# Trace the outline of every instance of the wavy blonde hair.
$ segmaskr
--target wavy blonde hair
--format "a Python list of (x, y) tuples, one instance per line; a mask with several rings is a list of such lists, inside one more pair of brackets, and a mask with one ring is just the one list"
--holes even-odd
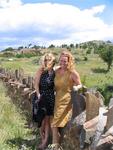
[(63, 56), (68, 58), (68, 64), (67, 68), (70, 72), (71, 71), (73, 70), (75, 66), (74, 65), (74, 58), (70, 51), (66, 50), (63, 50), (61, 53), (60, 58)]
[(55, 56), (50, 52), (49, 53), (45, 53), (40, 60), (39, 63), (41, 65), (45, 68), (46, 68), (45, 64), (45, 60), (49, 57), (52, 59), (53, 65), (52, 63), (53, 67), (54, 67), (56, 60)]

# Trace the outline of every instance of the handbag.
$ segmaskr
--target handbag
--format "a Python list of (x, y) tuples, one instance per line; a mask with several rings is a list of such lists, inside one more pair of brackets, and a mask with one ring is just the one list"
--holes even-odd
[(38, 127), (40, 128), (43, 120), (46, 114), (46, 112), (45, 103), (42, 95), (41, 94), (40, 99), (38, 99), (37, 94), (36, 92), (35, 92), (32, 98), (32, 118), (33, 122), (34, 122), (38, 123)]

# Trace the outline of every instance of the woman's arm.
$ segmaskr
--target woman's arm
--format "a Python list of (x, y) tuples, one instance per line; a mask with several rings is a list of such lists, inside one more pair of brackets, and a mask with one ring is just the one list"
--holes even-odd
[(36, 91), (38, 98), (40, 97), (39, 86), (40, 78), (42, 73), (44, 69), (43, 68), (39, 68), (36, 73), (34, 80), (34, 87)]
[(81, 85), (81, 82), (79, 74), (75, 69), (71, 74), (71, 77), (74, 83), (74, 85), (77, 85), (75, 86), (80, 85)]

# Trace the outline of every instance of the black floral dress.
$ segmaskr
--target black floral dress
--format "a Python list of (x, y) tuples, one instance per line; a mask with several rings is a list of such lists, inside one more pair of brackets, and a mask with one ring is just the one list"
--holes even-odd
[(40, 78), (39, 87), (39, 91), (41, 95), (40, 98), (40, 100), (38, 101), (36, 92), (33, 99), (33, 121), (38, 123), (38, 127), (41, 127), (42, 122), (45, 116), (48, 115), (46, 116), (51, 116), (53, 115), (54, 107), (55, 98), (54, 89), (54, 84), (55, 72), (53, 69), (50, 75), (47, 70), (43, 72)]
[(44, 107), (46, 111), (46, 115), (50, 116), (53, 115), (54, 107), (55, 96), (54, 93), (54, 84), (55, 72), (53, 69), (52, 72), (49, 74), (47, 70), (43, 72), (40, 79), (39, 87), (39, 91), (41, 95), (41, 99), (39, 103), (39, 107)]

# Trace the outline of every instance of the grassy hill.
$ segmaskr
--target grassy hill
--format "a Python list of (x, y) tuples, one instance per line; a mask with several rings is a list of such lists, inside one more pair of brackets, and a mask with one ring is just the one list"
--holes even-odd
[[(110, 41), (105, 42), (103, 41), (98, 41), (94, 40), (96, 41), (92, 41), (81, 43), (70, 49), (75, 59), (75, 66), (77, 70), (80, 74), (82, 83), (89, 88), (94, 88), (99, 89), (105, 98), (107, 102), (105, 103), (108, 103), (109, 99), (112, 95), (112, 92), (107, 89), (110, 86), (112, 86), (113, 76), (113, 67), (111, 67), (111, 69), (108, 73), (107, 70), (107, 66), (105, 62), (100, 58), (97, 52), (98, 51), (98, 47), (99, 45), (112, 44)], [(28, 74), (34, 76), (39, 64), (38, 63), (40, 58), (45, 52), (52, 51), (55, 55), (58, 62), (58, 58), (61, 51), (61, 48), (55, 47), (54, 48), (44, 49), (42, 49), (40, 53), (38, 53), (35, 55), (34, 56), (26, 53), (26, 55), (20, 55), (21, 57), (12, 56), (6, 57), (0, 57), (0, 66), (6, 68), (14, 69), (18, 68), (22, 68), (24, 70), (25, 74)]]

